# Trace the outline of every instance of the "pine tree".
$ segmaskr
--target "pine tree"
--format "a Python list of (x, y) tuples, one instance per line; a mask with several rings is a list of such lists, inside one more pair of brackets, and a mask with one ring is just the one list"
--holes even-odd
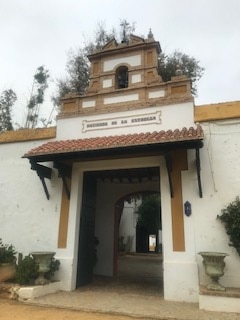
[(8, 90), (3, 91), (0, 97), (0, 131), (6, 131), (13, 130), (13, 128), (11, 114), (12, 107), (17, 99), (17, 97), (15, 93), (12, 89), (8, 89)]

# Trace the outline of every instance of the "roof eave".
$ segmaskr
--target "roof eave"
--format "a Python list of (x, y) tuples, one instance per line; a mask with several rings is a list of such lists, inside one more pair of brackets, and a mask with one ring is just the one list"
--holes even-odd
[(56, 152), (40, 154), (34, 154), (30, 155), (26, 154), (22, 157), (34, 161), (39, 162), (43, 162), (61, 160), (68, 160), (75, 159), (79, 161), (89, 160), (93, 160), (96, 158), (110, 158), (124, 156), (130, 157), (134, 157), (148, 153), (152, 153), (161, 155), (176, 149), (191, 149), (202, 148), (203, 144), (203, 138), (199, 138), (197, 139), (192, 139), (180, 141), (170, 141), (162, 143), (158, 143), (148, 144), (117, 147), (113, 147), (100, 149), (88, 150), (82, 150), (68, 151)]

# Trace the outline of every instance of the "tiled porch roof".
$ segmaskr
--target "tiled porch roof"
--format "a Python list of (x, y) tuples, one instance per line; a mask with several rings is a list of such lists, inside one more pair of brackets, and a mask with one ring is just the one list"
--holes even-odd
[(54, 141), (49, 142), (41, 145), (31, 150), (24, 155), (25, 158), (29, 158), (37, 156), (48, 155), (72, 153), (88, 151), (100, 150), (113, 149), (127, 147), (141, 146), (145, 145), (164, 144), (174, 142), (180, 142), (202, 140), (203, 138), (203, 131), (200, 125), (195, 128), (191, 127), (187, 129), (185, 127), (181, 129), (154, 132), (130, 134), (124, 135), (99, 137), (91, 138), (70, 140)]

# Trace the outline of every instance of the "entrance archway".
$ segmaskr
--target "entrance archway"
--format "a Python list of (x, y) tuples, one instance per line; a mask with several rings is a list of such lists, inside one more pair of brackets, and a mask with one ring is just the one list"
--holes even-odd
[[(147, 229), (139, 231), (140, 227), (137, 221), (136, 206), (136, 202), (141, 203), (141, 199), (155, 194), (159, 194), (159, 190), (149, 190), (143, 189), (142, 191), (134, 192), (122, 196), (115, 204), (115, 209), (114, 250), (114, 274), (116, 278), (124, 282), (127, 287), (135, 286), (144, 290), (149, 290), (149, 292), (157, 292), (161, 295), (163, 295), (163, 282), (162, 259), (162, 252), (154, 252), (150, 250), (149, 236), (150, 235)], [(125, 226), (128, 221), (131, 226)]]
[[(154, 193), (159, 192), (160, 188), (159, 175), (159, 167), (143, 167), (139, 168), (120, 169), (108, 170), (84, 171), (84, 175), (91, 181), (96, 181), (97, 190), (96, 201), (92, 206), (95, 210), (94, 222), (92, 218), (94, 229), (94, 233), (92, 237), (96, 236), (99, 240), (99, 245), (97, 249), (98, 262), (93, 271), (93, 281), (100, 276), (117, 281), (124, 281), (126, 286), (126, 282), (134, 282), (134, 286), (138, 284), (137, 274), (143, 280), (144, 276), (140, 273), (147, 270), (146, 266), (142, 269), (143, 263), (149, 264), (149, 269), (159, 271), (158, 282), (161, 282), (159, 292), (161, 292), (162, 284), (161, 274), (162, 276), (160, 256), (155, 259), (154, 255), (146, 257), (138, 255), (128, 255), (119, 259), (120, 263), (118, 273), (117, 266), (118, 261), (116, 257), (118, 245), (118, 227), (116, 211), (121, 202), (121, 199), (125, 199), (127, 195), (141, 193)], [(80, 234), (78, 262), (78, 280), (79, 278), (79, 272), (81, 269), (80, 265), (83, 263), (82, 256), (80, 252), (81, 244), (81, 234)], [(81, 223), (84, 216), (85, 208), (84, 209), (85, 190), (83, 189), (81, 217)], [(149, 279), (155, 277), (152, 270), (149, 274), (144, 275)], [(156, 277), (153, 283), (157, 284)], [(78, 281), (77, 287), (81, 284)]]

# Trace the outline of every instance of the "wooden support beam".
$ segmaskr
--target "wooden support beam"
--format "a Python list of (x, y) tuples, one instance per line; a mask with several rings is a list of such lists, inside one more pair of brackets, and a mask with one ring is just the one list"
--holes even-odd
[(46, 183), (44, 179), (44, 177), (40, 176), (39, 177), (42, 183), (44, 190), (46, 196), (48, 200), (50, 199), (50, 195), (47, 188)]
[(42, 183), (44, 190), (46, 196), (49, 201), (50, 197), (50, 194), (49, 194), (45, 180), (45, 178), (50, 179), (51, 179), (52, 169), (50, 168), (39, 164), (34, 161), (32, 161), (30, 160), (31, 165), (31, 169), (36, 171)]
[(54, 169), (55, 167), (58, 171), (59, 177), (62, 179), (63, 183), (64, 189), (66, 193), (68, 200), (70, 199), (70, 190), (67, 183), (66, 178), (72, 179), (71, 178), (71, 174), (72, 168), (64, 164), (58, 162), (54, 162)]
[(202, 186), (201, 181), (201, 177), (200, 170), (201, 172), (200, 159), (200, 155), (199, 148), (196, 148), (196, 161), (197, 177), (199, 191), (199, 195), (201, 199), (203, 197)]
[(172, 160), (170, 155), (168, 154), (167, 154), (163, 157), (165, 157), (166, 165), (168, 176), (169, 185), (171, 198), (175, 197), (174, 196), (173, 186), (171, 174), (172, 170)]

